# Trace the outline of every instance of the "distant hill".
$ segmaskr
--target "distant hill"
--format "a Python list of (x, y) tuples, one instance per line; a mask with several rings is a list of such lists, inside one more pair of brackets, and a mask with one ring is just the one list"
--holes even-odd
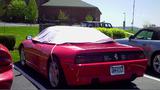
[[(137, 31), (142, 28), (137, 27), (134, 27), (133, 26), (133, 30)], [(131, 26), (127, 26), (126, 29), (127, 30), (131, 30), (132, 28)], [(121, 27), (118, 26), (114, 28), (118, 28), (123, 29), (123, 27)]]

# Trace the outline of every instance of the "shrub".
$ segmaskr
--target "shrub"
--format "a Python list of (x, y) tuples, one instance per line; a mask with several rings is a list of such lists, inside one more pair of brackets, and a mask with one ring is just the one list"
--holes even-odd
[(110, 29), (112, 30), (113, 36), (114, 39), (121, 38), (125, 38), (126, 36), (125, 31), (121, 29), (115, 28)]
[(135, 35), (134, 34), (126, 31), (125, 33), (125, 37), (130, 37), (131, 35)]
[(91, 15), (87, 15), (85, 18), (86, 21), (93, 21), (93, 17)]
[(67, 21), (69, 18), (65, 13), (65, 11), (64, 13), (61, 9), (59, 12), (58, 19), (61, 20)]
[(38, 9), (37, 4), (35, 0), (30, 0), (28, 5), (26, 9), (25, 10), (25, 18), (27, 22), (35, 22), (37, 20), (38, 16)]
[(126, 32), (133, 33), (134, 34), (138, 32), (138, 30), (134, 29), (133, 30), (131, 29), (127, 30), (126, 31)]
[(15, 42), (16, 44), (15, 36), (11, 35), (0, 35), (0, 43), (7, 47), (9, 50), (14, 50)]
[(97, 30), (101, 31), (103, 33), (108, 36), (112, 38), (113, 36), (113, 34), (111, 30), (107, 30), (106, 28), (97, 28)]
[(0, 17), (4, 15), (5, 11), (5, 7), (4, 0), (0, 0)]
[(129, 36), (133, 34), (131, 33), (129, 33), (121, 29), (115, 28), (97, 28), (97, 30), (101, 31), (101, 32), (110, 37), (114, 39), (121, 38), (129, 37)]

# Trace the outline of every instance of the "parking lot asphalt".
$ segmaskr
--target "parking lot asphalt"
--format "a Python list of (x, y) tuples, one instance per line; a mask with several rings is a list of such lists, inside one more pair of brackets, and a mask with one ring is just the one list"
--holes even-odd
[(22, 73), (14, 69), (14, 75), (15, 75), (11, 89), (14, 90), (25, 90), (23, 89), (28, 90), (37, 90), (38, 88), (33, 84), (35, 83), (33, 83), (25, 77), (24, 77)]
[[(12, 90), (36, 90), (40, 89), (41, 90), (52, 89), (47, 79), (42, 77), (41, 75), (36, 72), (32, 69), (28, 67), (23, 67), (18, 63), (15, 64), (15, 70), (14, 68), (15, 77), (12, 86)], [(122, 82), (116, 82), (108, 84), (100, 85), (90, 85), (86, 86), (70, 87), (66, 87), (65, 89), (69, 88), (84, 89), (115, 89), (128, 89), (145, 90), (143, 89), (152, 90), (159, 90), (160, 86), (160, 79), (159, 75), (153, 74), (152, 71), (148, 70), (150, 71), (147, 70), (146, 75), (145, 73), (144, 77), (137, 78), (137, 79), (130, 83)]]

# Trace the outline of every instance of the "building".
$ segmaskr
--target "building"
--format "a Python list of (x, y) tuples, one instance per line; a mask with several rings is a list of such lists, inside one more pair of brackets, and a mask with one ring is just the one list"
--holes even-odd
[(88, 15), (93, 17), (93, 20), (98, 21), (100, 21), (100, 17), (101, 13), (99, 9), (97, 7), (87, 3), (81, 0), (39, 0), (37, 1), (39, 8), (39, 21), (42, 22), (52, 22), (50, 23), (57, 21), (61, 21), (63, 20), (59, 20), (58, 15), (59, 17), (60, 11), (62, 14), (62, 12), (69, 18), (66, 21), (69, 23), (73, 24), (77, 23), (78, 24), (84, 21), (85, 21), (85, 17)]
[[(38, 6), (40, 6), (45, 3), (49, 1), (50, 0), (36, 0)], [(30, 0), (25, 0), (28, 5), (29, 1)]]

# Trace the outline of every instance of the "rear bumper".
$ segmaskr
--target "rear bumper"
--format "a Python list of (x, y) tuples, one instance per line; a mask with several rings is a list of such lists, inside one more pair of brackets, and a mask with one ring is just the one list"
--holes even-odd
[[(12, 68), (8, 70), (1, 73), (0, 74), (0, 89), (10, 89), (12, 84), (13, 78), (13, 72)], [(12, 67), (12, 66), (11, 65), (11, 67)]]
[[(141, 59), (143, 60), (133, 60), (127, 61), (111, 62), (96, 63), (88, 64), (65, 64), (64, 67), (64, 74), (65, 74), (68, 85), (86, 85), (90, 84), (94, 81), (98, 81), (100, 83), (107, 83), (117, 81), (123, 80), (127, 80), (131, 79), (132, 76), (135, 75), (138, 77), (142, 77), (146, 69), (147, 64), (147, 60), (145, 59)], [(110, 67), (112, 66), (116, 66), (118, 65), (123, 65), (124, 67), (124, 74), (122, 75), (111, 75), (110, 71)]]

